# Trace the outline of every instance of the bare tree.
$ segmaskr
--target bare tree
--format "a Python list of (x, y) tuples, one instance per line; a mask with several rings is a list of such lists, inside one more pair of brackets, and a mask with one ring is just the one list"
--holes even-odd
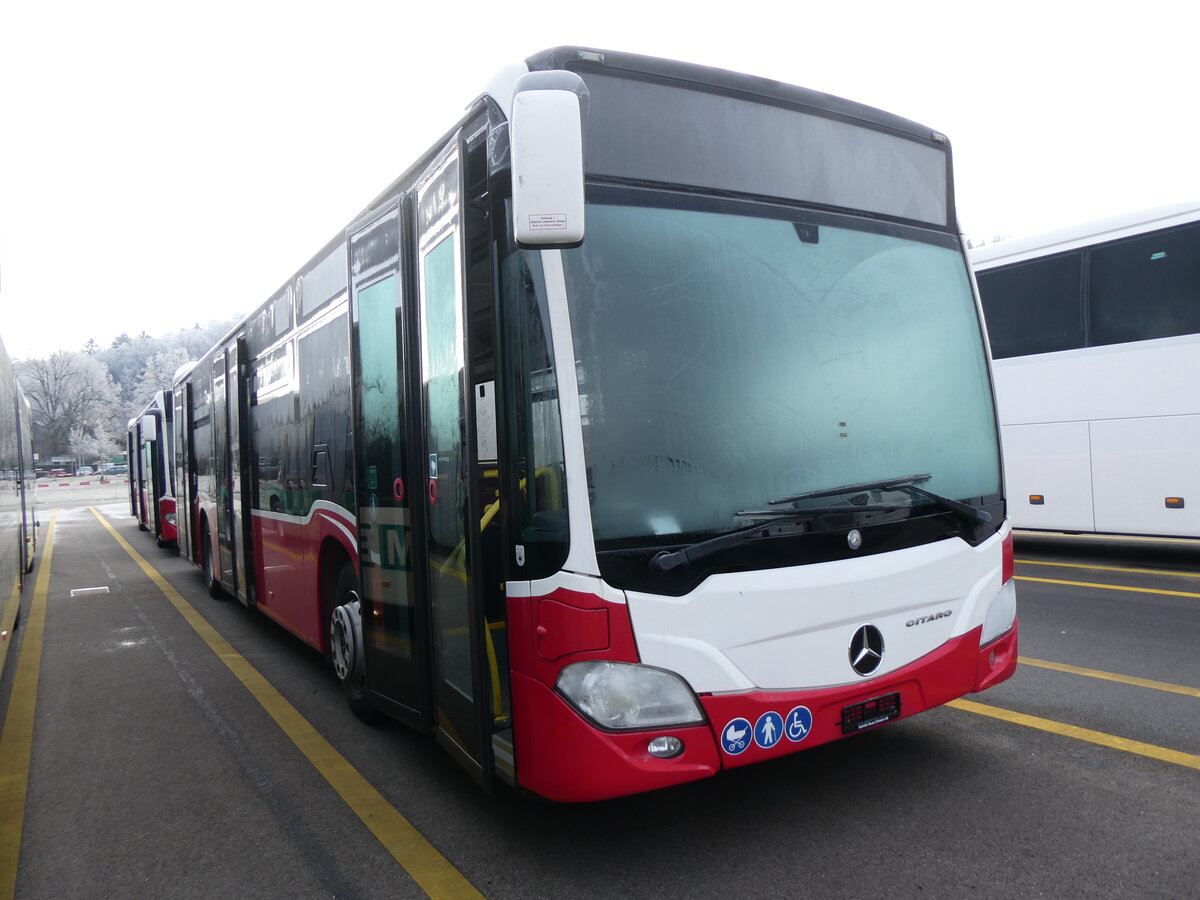
[[(198, 358), (235, 324), (236, 319), (190, 328), (157, 339), (143, 331), (132, 339), (126, 332), (117, 337), (109, 348), (100, 349), (94, 340), (89, 340), (82, 353), (60, 352), (46, 359), (22, 361), (16, 367), (34, 413), (33, 439), (36, 451), (45, 458), (70, 453), (90, 458), (115, 456), (124, 445), (128, 420), (145, 406), (153, 393), (170, 387), (176, 370), (184, 363)], [(72, 433), (78, 428), (73, 448)]]
[(18, 364), (21, 385), (31, 405), (33, 416), (32, 436), (35, 450), (45, 458), (70, 452), (72, 430), (78, 429), (85, 435), (114, 437), (114, 416), (119, 416), (118, 392), (105, 366), (93, 356), (60, 351), (43, 360), (27, 360)]
[(88, 432), (82, 427), (77, 427), (72, 429), (69, 439), (69, 449), (74, 458), (76, 467), (97, 462), (104, 464), (119, 454), (123, 452), (123, 448), (109, 434), (103, 433), (94, 434)]

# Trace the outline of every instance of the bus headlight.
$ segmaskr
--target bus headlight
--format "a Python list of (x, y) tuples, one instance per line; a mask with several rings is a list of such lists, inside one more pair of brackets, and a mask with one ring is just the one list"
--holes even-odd
[(557, 689), (577, 710), (601, 727), (616, 730), (646, 729), (678, 725), (697, 724), (704, 721), (703, 713), (692, 690), (679, 676), (667, 671), (641, 665), (596, 660), (570, 664), (563, 669), (557, 681)]
[(986, 616), (980, 641), (981, 646), (986, 645), (1012, 628), (1016, 615), (1016, 595), (1015, 580), (1009, 580), (992, 600)]

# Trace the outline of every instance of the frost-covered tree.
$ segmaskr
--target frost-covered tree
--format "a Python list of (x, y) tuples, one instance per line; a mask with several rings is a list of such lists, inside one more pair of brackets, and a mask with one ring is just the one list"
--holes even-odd
[(34, 409), (34, 448), (46, 458), (71, 452), (71, 436), (74, 429), (80, 429), (80, 440), (110, 441), (103, 451), (91, 446), (83, 455), (103, 458), (117, 454), (124, 445), (128, 420), (146, 406), (154, 392), (170, 387), (175, 372), (182, 364), (199, 358), (235, 325), (235, 319), (191, 327), (163, 337), (152, 337), (143, 331), (134, 338), (123, 332), (104, 350), (90, 340), (82, 353), (59, 352), (44, 360), (28, 360), (18, 364), (22, 383)]
[(114, 423), (120, 416), (120, 408), (117, 388), (103, 363), (94, 356), (60, 351), (43, 360), (26, 360), (17, 365), (21, 385), (32, 409), (32, 437), (35, 451), (45, 458), (70, 452), (71, 434), (77, 430), (89, 436), (113, 436)]
[(84, 465), (102, 464), (123, 452), (123, 447), (109, 433), (90, 433), (81, 426), (72, 430), (69, 440), (70, 453), (74, 458), (76, 467)]
[(131, 415), (143, 408), (153, 394), (159, 391), (171, 388), (175, 372), (182, 366), (195, 358), (184, 346), (176, 346), (171, 348), (158, 351), (149, 358), (138, 378), (134, 390), (134, 402), (136, 409), (131, 410)]

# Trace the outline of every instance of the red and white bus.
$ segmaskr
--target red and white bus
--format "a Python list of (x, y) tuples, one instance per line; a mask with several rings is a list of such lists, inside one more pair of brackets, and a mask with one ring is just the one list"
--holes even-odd
[(156, 392), (143, 411), (129, 422), (127, 441), (131, 512), (138, 521), (140, 530), (152, 532), (159, 547), (173, 546), (177, 539), (174, 459), (171, 445), (174, 439), (172, 394), (169, 390)]
[[(438, 142), (190, 370), (172, 391), (181, 552), (203, 569), (210, 588), (258, 609), (330, 657), (352, 707), (363, 718), (381, 710), (430, 733), (481, 783), (504, 782), (558, 801), (594, 800), (673, 785), (835, 740), (936, 706), (1007, 679), (1016, 666), (1017, 618), (995, 407), (983, 331), (954, 212), (949, 142), (939, 133), (881, 111), (771, 80), (628, 54), (559, 47), (536, 55), (497, 79)], [(370, 142), (370, 120), (349, 132)]]

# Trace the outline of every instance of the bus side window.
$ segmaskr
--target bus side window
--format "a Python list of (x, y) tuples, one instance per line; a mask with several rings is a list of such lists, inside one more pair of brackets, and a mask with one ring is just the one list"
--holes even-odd
[(568, 546), (567, 501), (565, 486), (565, 460), (556, 371), (550, 348), (550, 324), (538, 254), (513, 252), (504, 257), (501, 266), (501, 287), (506, 351), (521, 360), (520, 366), (511, 366), (507, 371), (521, 370), (507, 386), (510, 398), (505, 408), (511, 458), (519, 461), (512, 474), (518, 479), (515, 495), (519, 500), (512, 515), (515, 542), (524, 548), (525, 563), (520, 565), (521, 578), (538, 578), (553, 574), (565, 560)]
[(327, 488), (329, 484), (329, 477), (328, 450), (327, 445), (322, 444), (314, 447), (313, 454), (311, 482), (312, 489)]

